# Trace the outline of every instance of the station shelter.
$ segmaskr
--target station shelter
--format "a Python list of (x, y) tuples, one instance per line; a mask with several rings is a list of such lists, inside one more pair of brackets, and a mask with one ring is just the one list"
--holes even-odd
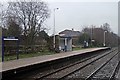
[(62, 51), (68, 52), (66, 51), (72, 51), (72, 37), (70, 36), (64, 36), (64, 33), (62, 36), (60, 33), (59, 38), (59, 49)]

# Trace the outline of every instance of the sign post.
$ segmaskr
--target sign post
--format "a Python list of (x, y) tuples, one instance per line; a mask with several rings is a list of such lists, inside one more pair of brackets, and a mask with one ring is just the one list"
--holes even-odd
[(2, 62), (4, 62), (4, 37), (2, 37)]
[(17, 59), (19, 59), (19, 40), (17, 40)]
[(4, 62), (4, 41), (17, 41), (17, 50), (16, 51), (17, 59), (19, 59), (19, 39), (16, 37), (2, 37), (2, 62)]

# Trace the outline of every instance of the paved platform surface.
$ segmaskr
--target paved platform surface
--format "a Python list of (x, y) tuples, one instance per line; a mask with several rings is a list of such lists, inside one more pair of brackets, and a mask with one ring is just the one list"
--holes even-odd
[(108, 47), (103, 47), (99, 48), (91, 48), (75, 51), (70, 52), (58, 53), (60, 54), (46, 55), (37, 57), (27, 58), (16, 60), (4, 62), (0, 63), (2, 64), (2, 72), (9, 70), (16, 69), (22, 67), (26, 67), (31, 65), (38, 64), (45, 62), (54, 60), (58, 59), (72, 56), (82, 54), (89, 52), (95, 51), (103, 49), (106, 49)]

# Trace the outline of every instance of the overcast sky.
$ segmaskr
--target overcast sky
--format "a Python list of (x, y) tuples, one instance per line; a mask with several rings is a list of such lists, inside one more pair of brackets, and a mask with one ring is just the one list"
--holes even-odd
[(51, 34), (53, 33), (53, 9), (58, 7), (59, 8), (61, 9), (57, 10), (56, 9), (55, 15), (56, 13), (55, 19), (56, 17), (56, 33), (60, 32), (61, 31), (66, 29), (70, 29), (74, 28), (74, 30), (76, 30), (81, 31), (84, 26), (88, 26), (93, 25), (99, 26), (107, 22), (108, 23), (109, 23), (111, 28), (113, 32), (118, 33), (118, 3), (116, 2), (49, 2), (49, 6), (51, 10), (51, 15), (50, 19), (47, 20), (47, 25), (52, 29), (48, 32)]
[[(56, 17), (56, 34), (61, 31), (62, 31), (66, 29), (70, 29), (74, 28), (74, 30), (81, 31), (83, 27), (83, 26), (87, 26), (94, 25), (99, 26), (107, 22), (108, 23), (109, 23), (111, 28), (113, 32), (118, 33), (118, 0), (45, 0), (48, 4), (49, 8), (51, 12), (50, 18), (45, 22), (45, 23), (50, 30), (48, 32), (50, 35), (53, 34), (53, 9), (55, 8), (59, 8), (59, 10), (56, 10), (55, 15), (56, 13), (55, 19)], [(14, 1), (12, 0), (3, 0), (5, 1), (1, 1), (3, 2)]]

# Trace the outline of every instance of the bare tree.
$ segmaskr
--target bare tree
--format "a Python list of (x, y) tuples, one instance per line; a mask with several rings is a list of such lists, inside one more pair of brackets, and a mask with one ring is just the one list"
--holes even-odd
[(111, 31), (110, 24), (106, 23), (104, 23), (103, 26), (101, 26), (102, 29), (109, 32)]
[(17, 24), (14, 18), (9, 17), (7, 21), (7, 36), (11, 36), (18, 37), (21, 35), (22, 31), (22, 28), (18, 25), (20, 24)]
[(2, 10), (3, 6), (0, 2), (0, 26), (2, 26), (2, 20), (1, 22), (2, 14)]
[[(95, 45), (98, 46), (103, 46), (104, 36), (104, 32), (106, 29), (107, 33), (105, 34), (106, 36), (106, 45), (109, 46), (117, 46), (118, 42), (118, 35), (114, 34), (116, 33), (111, 32), (111, 30), (109, 26), (111, 26), (109, 24), (105, 24), (104, 28), (103, 26), (99, 27), (93, 28), (92, 33), (93, 31), (92, 35), (92, 39), (96, 40), (95, 41)], [(85, 33), (90, 36), (91, 34), (91, 28), (87, 27), (85, 27), (84, 29), (83, 27), (83, 31), (82, 29), (83, 33)], [(82, 38), (84, 37), (81, 37), (82, 42), (83, 41)], [(84, 34), (83, 36), (85, 37)]]
[(35, 36), (41, 31), (43, 22), (49, 17), (49, 11), (48, 6), (45, 2), (41, 1), (39, 2), (35, 2), (31, 1), (29, 2), (23, 1), (25, 2), (20, 1), (22, 2), (11, 2), (7, 3), (9, 4), (7, 12), (7, 14), (11, 16), (15, 16), (18, 22), (19, 22), (23, 29), (23, 33), (25, 38), (24, 37), (25, 43), (26, 45), (30, 43), (31, 45), (34, 44)]

